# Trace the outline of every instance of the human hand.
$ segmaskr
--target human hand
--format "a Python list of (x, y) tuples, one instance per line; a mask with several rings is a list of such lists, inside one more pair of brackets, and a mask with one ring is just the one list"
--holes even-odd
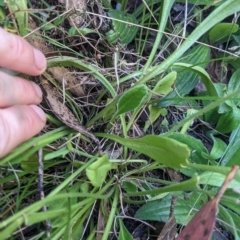
[[(11, 76), (3, 72), (0, 72), (0, 159), (18, 145), (37, 134), (44, 126), (46, 122), (46, 117), (42, 109), (35, 105), (40, 103), (42, 99), (42, 91), (38, 85), (25, 79), (15, 76)], [(20, 37), (9, 33), (0, 28), (0, 66), (9, 69), (34, 76), (39, 75), (45, 71), (46, 67), (46, 60), (43, 54), (39, 51), (35, 49), (26, 41)]]

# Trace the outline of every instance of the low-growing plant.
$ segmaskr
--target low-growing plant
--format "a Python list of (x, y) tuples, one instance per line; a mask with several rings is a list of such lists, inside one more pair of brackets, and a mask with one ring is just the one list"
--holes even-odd
[[(177, 236), (204, 204), (215, 195), (233, 165), (239, 165), (240, 101), (239, 39), (240, 33), (237, 13), (240, 9), (240, 0), (212, 1), (197, 0), (185, 2), (180, 0), (144, 1), (135, 8), (131, 9), (131, 1), (119, 1), (115, 9), (108, 1), (93, 1), (92, 9), (97, 9), (102, 17), (97, 20), (98, 14), (88, 9), (67, 11), (62, 14), (58, 7), (53, 4), (43, 2), (35, 9), (24, 0), (6, 2), (0, 1), (0, 23), (7, 30), (20, 33), (25, 38), (39, 29), (31, 29), (29, 22), (33, 18), (37, 19), (42, 41), (49, 43), (60, 52), (48, 58), (48, 70), (40, 78), (54, 85), (62, 101), (84, 127), (91, 130), (100, 142), (100, 148), (83, 132), (77, 132), (73, 125), (64, 126), (63, 121), (53, 112), (48, 113), (48, 125), (42, 133), (26, 142), (1, 159), (1, 218), (0, 226), (2, 239), (24, 237), (30, 235), (32, 239), (111, 239), (114, 235), (118, 239), (133, 239), (133, 228), (126, 226), (127, 220), (145, 224), (148, 229), (153, 229), (152, 221), (167, 222), (172, 209), (178, 228)], [(236, 239), (240, 238), (239, 210), (238, 203), (239, 194), (232, 189), (239, 189), (240, 171), (230, 184), (219, 205), (218, 223)], [(61, 76), (62, 84), (52, 77), (50, 71), (56, 67), (67, 68), (69, 72), (82, 79), (77, 85), (85, 85), (85, 96), (77, 96), (69, 90), (66, 72)], [(31, 199), (39, 193), (36, 188), (37, 172), (41, 159), (44, 164), (43, 186), (45, 193), (45, 199)], [(185, 15), (177, 25), (172, 23), (174, 8), (185, 8)], [(70, 23), (71, 27), (66, 22), (74, 13), (86, 19), (80, 27)], [(74, 41), (85, 41), (84, 47), (68, 46), (68, 37)], [(145, 230), (151, 239), (160, 233)], [(194, 29), (187, 30), (189, 23), (193, 23)], [(54, 38), (55, 34), (64, 38), (60, 41)], [(177, 197), (175, 205), (171, 201), (173, 195)], [(100, 21), (99, 28), (95, 26), (95, 20)], [(102, 28), (101, 21), (108, 26)], [(88, 23), (92, 17), (94, 23)], [(196, 90), (201, 85), (202, 91)], [(221, 66), (219, 71), (215, 65)], [(42, 150), (42, 159), (39, 154)]]

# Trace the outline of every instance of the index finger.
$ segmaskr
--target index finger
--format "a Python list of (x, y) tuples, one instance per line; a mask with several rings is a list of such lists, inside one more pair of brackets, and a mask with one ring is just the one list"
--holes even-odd
[(6, 68), (31, 75), (39, 75), (45, 71), (46, 67), (46, 60), (44, 55), (38, 50), (32, 47), (27, 41), (20, 37), (16, 35), (7, 32), (0, 28), (0, 66)]

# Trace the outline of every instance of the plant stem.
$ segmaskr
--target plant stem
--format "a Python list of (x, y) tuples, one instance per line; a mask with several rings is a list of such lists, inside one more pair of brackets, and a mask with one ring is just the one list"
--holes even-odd
[(119, 198), (119, 190), (117, 184), (115, 187), (115, 192), (113, 201), (111, 211), (109, 216), (108, 221), (105, 228), (102, 238), (102, 240), (108, 240), (108, 238), (111, 228), (112, 228), (115, 215), (115, 213), (117, 209), (117, 205)]

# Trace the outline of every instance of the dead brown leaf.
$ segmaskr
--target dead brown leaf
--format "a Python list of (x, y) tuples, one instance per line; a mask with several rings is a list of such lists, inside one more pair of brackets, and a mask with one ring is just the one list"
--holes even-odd
[(47, 103), (54, 113), (58, 119), (64, 123), (71, 128), (75, 129), (77, 131), (82, 134), (87, 136), (93, 140), (99, 147), (99, 140), (90, 132), (81, 125), (77, 119), (73, 114), (70, 109), (66, 106), (64, 102), (56, 88), (49, 83), (49, 81), (45, 80), (41, 80), (42, 89), (44, 94), (44, 97)]

